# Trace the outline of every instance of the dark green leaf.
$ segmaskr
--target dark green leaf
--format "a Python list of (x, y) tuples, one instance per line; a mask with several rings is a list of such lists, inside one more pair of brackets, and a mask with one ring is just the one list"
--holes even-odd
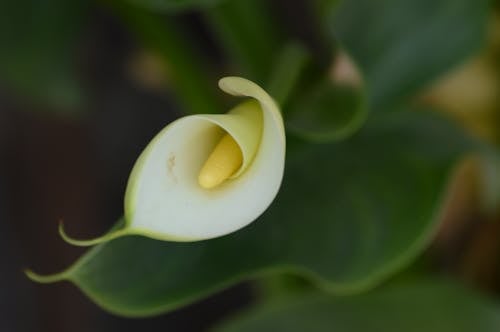
[(75, 44), (85, 11), (85, 2), (60, 0), (38, 1), (1, 1), (0, 6), (0, 42), (1, 46), (0, 57), (0, 82), (18, 94), (30, 97), (35, 101), (66, 109), (77, 106), (81, 100), (81, 92), (75, 72)]
[(295, 145), (288, 158), (283, 186), (276, 200), (260, 219), (243, 230), (218, 239), (194, 243), (167, 243), (140, 237), (126, 237), (100, 245), (88, 252), (70, 270), (48, 280), (67, 279), (73, 282), (102, 307), (117, 314), (132, 316), (144, 316), (171, 310), (241, 280), (273, 272), (296, 273), (314, 280), (323, 288), (334, 293), (355, 293), (374, 286), (409, 263), (426, 247), (438, 224), (440, 207), (446, 192), (446, 184), (455, 161), (464, 150), (467, 144), (456, 131), (445, 122), (426, 113), (401, 114), (377, 125), (373, 123), (348, 140), (338, 144), (320, 145)]
[(332, 38), (338, 38), (360, 66), (365, 75), (370, 93), (370, 100), (375, 109), (389, 110), (405, 98), (413, 96), (418, 90), (470, 56), (481, 47), (486, 33), (485, 27), (489, 16), (489, 0), (344, 0), (325, 16)]
[(271, 302), (250, 311), (221, 327), (216, 331), (231, 332), (301, 331), (320, 332), (363, 332), (367, 331), (378, 332), (470, 332), (474, 331), (491, 332), (500, 330), (500, 306), (461, 286), (450, 281), (438, 280), (423, 280), (402, 283), (379, 289), (376, 291), (351, 297), (333, 297), (319, 293), (303, 295), (292, 299), (288, 298), (278, 302)]

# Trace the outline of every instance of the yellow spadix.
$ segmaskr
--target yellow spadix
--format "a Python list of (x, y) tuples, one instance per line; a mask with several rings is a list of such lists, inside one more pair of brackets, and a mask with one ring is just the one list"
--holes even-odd
[(226, 180), (240, 168), (243, 160), (243, 156), (238, 144), (229, 134), (225, 134), (216, 146), (203, 166), (199, 174), (198, 179), (200, 186), (207, 189), (211, 189), (219, 185)]

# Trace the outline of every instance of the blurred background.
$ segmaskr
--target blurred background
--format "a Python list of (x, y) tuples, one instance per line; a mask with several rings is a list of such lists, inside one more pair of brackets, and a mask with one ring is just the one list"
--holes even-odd
[[(0, 135), (0, 255), (0, 331), (7, 331), (204, 331), (255, 300), (252, 283), (236, 286), (198, 303), (162, 316), (145, 319), (124, 319), (106, 313), (89, 300), (74, 286), (64, 282), (46, 286), (33, 283), (24, 276), (23, 269), (31, 267), (42, 273), (51, 273), (67, 266), (85, 251), (63, 243), (57, 233), (58, 222), (64, 220), (68, 232), (84, 238), (104, 233), (122, 215), (124, 190), (129, 173), (137, 157), (149, 140), (164, 126), (185, 113), (172, 89), (168, 66), (139, 42), (117, 11), (98, 2), (74, 4), (64, 1), (22, 2), (3, 0), (0, 6)], [(438, 271), (454, 275), (497, 298), (500, 294), (500, 212), (495, 205), (486, 206), (478, 187), (479, 169), (475, 163), (465, 163), (453, 184), (451, 198), (436, 240), (417, 264), (425, 264)], [(487, 42), (482, 50), (429, 86), (415, 98), (415, 102), (434, 106), (452, 117), (469, 132), (493, 144), (500, 144), (500, 21), (498, 10), (491, 17), (485, 36)], [(189, 10), (173, 15), (160, 15), (159, 19), (168, 22), (175, 21), (196, 45), (194, 51), (203, 54), (212, 81), (236, 69), (227, 59), (200, 11)], [(285, 31), (318, 48), (314, 33), (317, 25), (304, 9), (306, 1), (289, 4), (284, 0), (270, 1), (268, 15), (281, 17)], [(60, 20), (66, 20), (64, 32), (58, 31)], [(59, 45), (72, 44), (70, 48)]]
[[(170, 94), (163, 77), (157, 70), (158, 64), (135, 42), (130, 34), (111, 12), (98, 6), (89, 6), (82, 29), (75, 35), (77, 48), (71, 59), (71, 68), (75, 71), (69, 84), (77, 84), (81, 100), (46, 101), (18, 89), (0, 76), (0, 215), (1, 259), (4, 263), (1, 268), (0, 331), (166, 331), (201, 331), (224, 315), (247, 303), (251, 295), (244, 285), (198, 304), (157, 318), (136, 320), (117, 318), (104, 312), (68, 283), (55, 284), (47, 287), (33, 283), (24, 276), (23, 269), (35, 266), (40, 272), (51, 273), (67, 266), (83, 253), (86, 249), (72, 247), (61, 240), (57, 233), (58, 223), (63, 219), (71, 233), (89, 236), (106, 231), (123, 214), (123, 195), (130, 171), (137, 157), (153, 136), (167, 124), (183, 114)], [(196, 15), (190, 14), (181, 18), (185, 23), (187, 31), (200, 34), (200, 43), (209, 43)], [(208, 45), (205, 52), (216, 59), (217, 55)], [(37, 54), (33, 54), (33, 61), (41, 61)]]

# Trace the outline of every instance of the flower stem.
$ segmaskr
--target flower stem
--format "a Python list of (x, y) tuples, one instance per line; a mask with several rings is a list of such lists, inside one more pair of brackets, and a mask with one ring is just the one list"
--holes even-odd
[(186, 108), (188, 113), (219, 113), (222, 109), (216, 93), (216, 84), (215, 79), (211, 78), (203, 60), (198, 56), (200, 52), (196, 52), (188, 42), (188, 38), (184, 36), (172, 22), (146, 10), (135, 6), (126, 1), (104, 0), (127, 25), (146, 47), (155, 52), (166, 65), (172, 82), (174, 91)]
[(284, 47), (277, 58), (269, 80), (266, 86), (267, 90), (280, 106), (285, 106), (289, 96), (294, 91), (306, 65), (310, 61), (310, 57), (306, 49), (298, 43), (290, 43)]
[(265, 82), (274, 62), (274, 58), (281, 46), (280, 43), (282, 39), (279, 27), (274, 21), (270, 14), (269, 8), (265, 8), (268, 3), (260, 0), (240, 0), (236, 1), (225, 1), (218, 5), (208, 9), (204, 12), (207, 23), (211, 26), (219, 40), (233, 61), (242, 68), (243, 72), (241, 74), (261, 84)]

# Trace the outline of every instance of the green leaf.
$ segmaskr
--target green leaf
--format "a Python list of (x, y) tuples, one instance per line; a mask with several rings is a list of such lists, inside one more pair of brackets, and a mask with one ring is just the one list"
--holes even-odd
[(318, 292), (267, 303), (245, 313), (215, 330), (222, 332), (270, 331), (353, 332), (357, 331), (390, 332), (425, 332), (469, 332), (473, 331), (490, 332), (498, 331), (500, 324), (500, 306), (464, 287), (447, 280), (423, 280), (394, 284), (369, 293), (350, 297), (332, 297)]
[(0, 82), (19, 95), (31, 97), (33, 101), (48, 104), (58, 109), (63, 108), (67, 109), (76, 107), (81, 102), (82, 96), (75, 70), (75, 45), (85, 12), (85, 2), (81, 1), (50, 0), (46, 1), (31, 1), (1, 1), (0, 6), (0, 12), (2, 16), (0, 23)]
[(415, 112), (409, 114), (401, 113), (379, 124), (372, 123), (350, 139), (337, 144), (312, 145), (290, 144), (284, 182), (276, 200), (261, 218), (245, 229), (218, 239), (193, 243), (168, 243), (140, 237), (128, 237), (117, 239), (95, 247), (60, 275), (44, 277), (28, 274), (34, 279), (42, 281), (70, 280), (92, 299), (106, 310), (125, 316), (143, 316), (161, 313), (179, 307), (239, 281), (270, 273), (295, 273), (309, 278), (329, 292), (340, 294), (360, 292), (376, 285), (410, 263), (427, 245), (438, 225), (440, 208), (446, 193), (446, 184), (454, 163), (468, 145), (460, 133), (439, 118), (428, 114)]
[(344, 0), (326, 14), (325, 20), (333, 38), (338, 38), (360, 66), (365, 75), (370, 93), (370, 102), (376, 110), (389, 110), (406, 98), (412, 96), (423, 87), (479, 50), (486, 34), (486, 24), (488, 20), (490, 1), (485, 0)]

